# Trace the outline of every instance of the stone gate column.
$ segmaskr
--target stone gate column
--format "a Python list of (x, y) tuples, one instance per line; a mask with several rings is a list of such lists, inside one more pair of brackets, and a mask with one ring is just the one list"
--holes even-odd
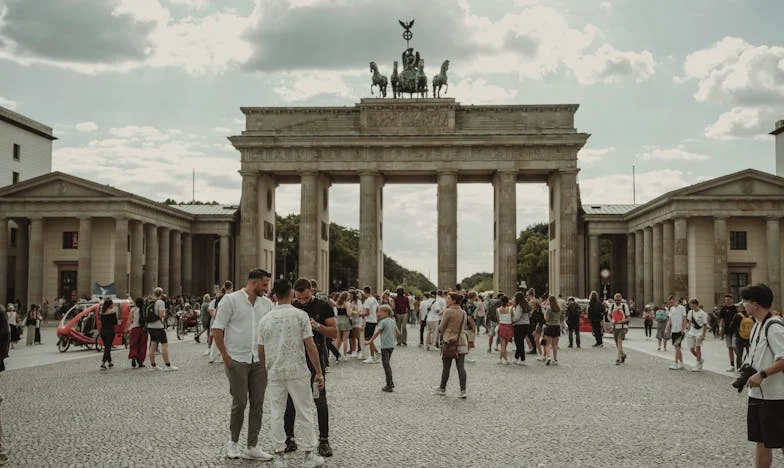
[(673, 259), (674, 263), (673, 270), (673, 294), (676, 299), (684, 298), (688, 298), (689, 291), (688, 268), (688, 228), (687, 219), (683, 217), (679, 217), (674, 219), (674, 255)]
[(143, 225), (141, 221), (135, 220), (131, 220), (129, 227), (131, 234), (131, 272), (129, 297), (135, 299), (143, 294), (143, 276), (144, 272), (143, 267)]
[(114, 279), (117, 297), (121, 298), (125, 298), (128, 293), (128, 233), (129, 227), (128, 222), (128, 218), (122, 217), (115, 217), (114, 247)]
[(626, 236), (626, 288), (624, 292), (624, 297), (629, 299), (635, 295), (636, 279), (636, 262), (635, 233), (628, 233)]
[(766, 220), (767, 259), (767, 284), (773, 292), (774, 298), (772, 308), (776, 310), (780, 310), (779, 305), (782, 304), (781, 293), (781, 248), (780, 225), (780, 218), (776, 217), (771, 217)]
[(663, 274), (662, 270), (663, 264), (663, 226), (660, 222), (653, 226), (652, 237), (652, 256), (653, 290), (652, 302), (659, 305), (663, 300), (664, 293), (663, 282)]
[(635, 302), (640, 303), (644, 301), (644, 243), (644, 235), (642, 230), (635, 231), (635, 270), (636, 274), (635, 285), (635, 293), (634, 298)]
[(182, 296), (182, 276), (181, 272), (182, 262), (182, 233), (178, 230), (172, 230), (170, 236), (170, 280), (171, 296)]
[(668, 220), (662, 223), (662, 272), (663, 292), (662, 299), (666, 300), (669, 295), (673, 294), (674, 256), (674, 227), (672, 221)]
[(714, 216), (714, 247), (713, 251), (714, 259), (714, 279), (713, 283), (714, 295), (714, 304), (721, 304), (724, 294), (729, 293), (728, 274), (728, 229), (726, 216)]
[[(77, 292), (78, 298), (91, 297), (92, 287), (92, 219), (89, 217), (83, 217), (79, 219), (78, 250), (77, 285)], [(67, 302), (71, 298), (65, 298)]]
[[(241, 171), (242, 179), (242, 191), (240, 207), (239, 258), (239, 269), (238, 278), (247, 277), (247, 273), (252, 269), (257, 267), (259, 251), (259, 242), (258, 235), (259, 231), (258, 186), (258, 171)], [(210, 280), (210, 284), (214, 284), (214, 272)], [(222, 282), (229, 278), (222, 278)]]
[(29, 308), (31, 304), (41, 304), (43, 297), (43, 228), (44, 220), (40, 217), (30, 218), (29, 256), (27, 302), (26, 307)]
[(170, 228), (159, 227), (158, 246), (158, 286), (162, 288), (167, 295), (171, 296), (170, 283)]
[(153, 290), (158, 286), (158, 257), (159, 253), (158, 238), (158, 229), (156, 225), (152, 224), (145, 224), (145, 260), (143, 276), (143, 286), (142, 295), (145, 296), (152, 294)]
[(599, 234), (589, 234), (588, 251), (588, 286), (590, 291), (594, 291), (601, 292), (599, 269)]
[(327, 177), (316, 172), (303, 172), (301, 176), (301, 203), (299, 249), (299, 276), (310, 279), (316, 279), (321, 290), (329, 292), (329, 229), (328, 202), (329, 182)]
[(551, 293), (560, 294), (564, 297), (571, 295), (577, 295), (578, 290), (577, 285), (577, 254), (578, 250), (577, 219), (578, 206), (577, 199), (577, 177), (578, 169), (567, 169), (551, 175), (548, 184), (551, 190), (550, 213), (551, 227), (555, 224), (555, 239), (550, 241), (550, 251), (555, 254), (552, 259), (556, 265), (551, 264), (551, 283), (549, 287)]
[(182, 258), (183, 294), (188, 295), (194, 295), (195, 293), (193, 285), (193, 258), (192, 233), (184, 233), (183, 238)]
[(0, 303), (4, 307), (9, 302), (7, 297), (8, 261), (9, 239), (9, 228), (8, 219), (4, 217), (0, 217)]
[(29, 231), (30, 221), (27, 219), (15, 219), (17, 225), (16, 246), (15, 271), (15, 287), (14, 285), (15, 296), (12, 301), (18, 298), (21, 302), (21, 306), (22, 310), (26, 311), (28, 306), (27, 300), (28, 282), (28, 268), (29, 246)]
[(495, 291), (503, 291), (511, 295), (517, 288), (517, 259), (518, 255), (516, 237), (516, 201), (517, 171), (499, 171), (494, 178), (494, 262), (495, 266), (493, 277)]
[(438, 172), (437, 179), (437, 215), (438, 281), (438, 287), (442, 289), (453, 289), (457, 282), (457, 173), (453, 171)]
[[(230, 278), (229, 268), (230, 264), (229, 247), (229, 235), (220, 235), (218, 242), (219, 242), (219, 270), (218, 274), (220, 279), (221, 284)], [(238, 277), (238, 287), (244, 277), (246, 279), (250, 270), (243, 272), (239, 272)], [(252, 269), (257, 267), (253, 267)]]
[(644, 227), (643, 234), (643, 241), (644, 245), (643, 256), (644, 280), (642, 301), (645, 302), (640, 304), (642, 306), (652, 300), (653, 294), (653, 267), (652, 256), (653, 252), (652, 243), (652, 227)]
[(376, 172), (360, 172), (360, 232), (358, 272), (358, 286), (362, 288), (368, 285), (376, 291), (383, 290), (383, 254), (381, 232), (382, 234), (383, 178)]

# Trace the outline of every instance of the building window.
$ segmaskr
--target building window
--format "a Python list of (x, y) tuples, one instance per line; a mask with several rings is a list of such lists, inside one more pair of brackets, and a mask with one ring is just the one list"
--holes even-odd
[(16, 247), (17, 235), (17, 228), (11, 228), (10, 233), (10, 247)]
[(78, 231), (73, 231), (71, 232), (63, 232), (63, 249), (78, 249)]
[(329, 240), (329, 230), (328, 225), (324, 222), (322, 220), (321, 225), (321, 238), (324, 242)]
[(12, 172), (12, 184), (16, 184), (19, 183), (20, 179), (20, 174), (21, 173), (13, 171), (15, 172)]
[(264, 236), (265, 240), (272, 241), (274, 240), (274, 225), (268, 221), (264, 221)]
[(743, 287), (747, 286), (750, 282), (750, 274), (747, 272), (729, 272), (729, 281), (730, 295), (731, 293), (735, 302), (740, 301), (740, 291)]
[(20, 153), (21, 153), (19, 144), (13, 144), (13, 160), (16, 161), (20, 161)]
[(747, 250), (747, 235), (746, 231), (730, 231), (730, 250)]

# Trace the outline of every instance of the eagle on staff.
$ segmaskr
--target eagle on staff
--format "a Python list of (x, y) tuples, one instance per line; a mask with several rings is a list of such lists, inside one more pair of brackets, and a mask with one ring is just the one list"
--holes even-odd
[(416, 21), (412, 19), (411, 21), (407, 23), (401, 20), (399, 20), (400, 25), (407, 31), (414, 25), (414, 21)]

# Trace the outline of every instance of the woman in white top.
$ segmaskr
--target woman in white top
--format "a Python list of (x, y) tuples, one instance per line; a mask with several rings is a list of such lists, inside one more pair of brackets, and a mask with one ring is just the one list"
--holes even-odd
[(356, 358), (361, 351), (361, 343), (364, 338), (364, 322), (361, 315), (362, 309), (362, 303), (359, 299), (359, 296), (357, 290), (351, 290), (349, 294), (349, 299), (346, 305), (348, 315), (350, 319), (352, 328), (350, 334), (351, 357)]
[(500, 364), (504, 365), (508, 365), (509, 363), (507, 359), (507, 346), (514, 336), (514, 331), (512, 325), (512, 312), (513, 308), (509, 304), (509, 299), (506, 295), (501, 298), (501, 304), (497, 311), (499, 323), (498, 330), (498, 335), (501, 341)]

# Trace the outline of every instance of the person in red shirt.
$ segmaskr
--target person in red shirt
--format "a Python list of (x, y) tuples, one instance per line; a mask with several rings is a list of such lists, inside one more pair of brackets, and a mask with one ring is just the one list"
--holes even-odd
[(410, 307), (410, 302), (408, 296), (406, 296), (403, 288), (399, 287), (396, 291), (396, 296), (393, 300), (394, 304), (394, 314), (397, 328), (401, 331), (397, 336), (397, 346), (407, 346), (407, 327), (408, 315)]

